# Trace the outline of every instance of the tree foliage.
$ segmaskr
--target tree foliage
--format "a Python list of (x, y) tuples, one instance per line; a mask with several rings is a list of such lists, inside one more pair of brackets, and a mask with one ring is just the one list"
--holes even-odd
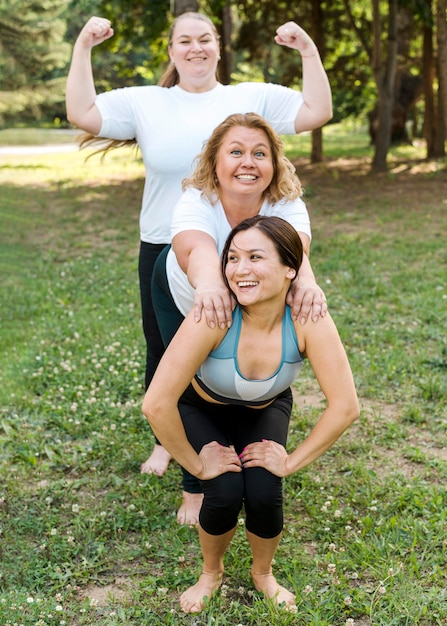
[(67, 6), (66, 0), (50, 0), (38, 2), (31, 0), (0, 0), (0, 82), (1, 86), (0, 109), (0, 121), (19, 115), (23, 118), (33, 119), (38, 117), (43, 107), (53, 104), (63, 99), (64, 77), (70, 54), (70, 46), (64, 39), (66, 28), (66, 20), (62, 17)]
[[(187, 10), (203, 10), (214, 20), (222, 38), (222, 81), (261, 80), (292, 86), (301, 86), (300, 56), (273, 42), (277, 26), (289, 20), (296, 21), (306, 29), (318, 44), (332, 86), (335, 122), (350, 117), (370, 121), (371, 139), (376, 146), (380, 135), (386, 160), (387, 141), (409, 141), (408, 120), (411, 115), (414, 134), (423, 126), (416, 116), (416, 104), (422, 93), (425, 104), (424, 132), (430, 155), (442, 156), (445, 142), (447, 106), (446, 0), (314, 0), (293, 5), (283, 0), (145, 0), (0, 0), (0, 121), (18, 119), (22, 122), (45, 116), (49, 119), (64, 116), (63, 95), (71, 48), (83, 24), (93, 15), (101, 15), (111, 20), (116, 35), (92, 51), (97, 91), (128, 85), (156, 84), (168, 61), (167, 34), (175, 15)], [(390, 32), (395, 29), (395, 40), (391, 46)], [(384, 94), (388, 102), (384, 113)]]

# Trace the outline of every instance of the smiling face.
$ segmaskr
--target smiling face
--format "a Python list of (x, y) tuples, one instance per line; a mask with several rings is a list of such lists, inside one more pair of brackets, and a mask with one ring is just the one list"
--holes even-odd
[(275, 300), (284, 303), (286, 294), (292, 281), (296, 274), (296, 270), (283, 264), (273, 241), (258, 228), (250, 228), (250, 229), (238, 232), (234, 237), (229, 247), (226, 260), (225, 273), (230, 288), (241, 305), (246, 306), (250, 304)]
[(219, 185), (219, 194), (223, 202), (232, 198), (236, 200), (246, 197), (257, 198), (262, 198), (272, 180), (274, 172), (271, 147), (267, 135), (263, 130), (238, 126), (233, 126), (226, 134), (218, 151), (216, 162), (216, 175)]
[(179, 86), (188, 91), (200, 92), (210, 90), (217, 84), (216, 71), (219, 58), (219, 43), (212, 26), (205, 20), (186, 17), (177, 21), (168, 50), (171, 61), (175, 65), (179, 75)]

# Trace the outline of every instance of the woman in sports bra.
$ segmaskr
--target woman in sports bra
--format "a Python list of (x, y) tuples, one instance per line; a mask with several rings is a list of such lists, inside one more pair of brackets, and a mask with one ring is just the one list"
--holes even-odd
[[(303, 247), (297, 230), (281, 217), (259, 215), (245, 220), (231, 230), (222, 252), (222, 275), (236, 301), (231, 328), (210, 327), (205, 318), (195, 322), (193, 311), (188, 314), (166, 350), (143, 402), (143, 411), (163, 446), (181, 465), (200, 480), (204, 496), (199, 518), (199, 535), (203, 558), (203, 568), (197, 583), (183, 593), (179, 601), (185, 613), (200, 612), (204, 607), (204, 599), (213, 595), (221, 585), (224, 571), (224, 553), (235, 532), (241, 509), (245, 508), (245, 527), (253, 558), (251, 572), (255, 588), (279, 604), (294, 605), (295, 595), (279, 584), (272, 572), (272, 562), (283, 530), (282, 478), (298, 471), (316, 459), (330, 447), (359, 415), (358, 401), (349, 362), (332, 318), (329, 313), (316, 324), (309, 321), (304, 324), (292, 319), (286, 297), (303, 259)], [(291, 452), (286, 451), (288, 428), (293, 404), (290, 386), (296, 377), (305, 359), (309, 361), (327, 401), (326, 406), (311, 433)]]

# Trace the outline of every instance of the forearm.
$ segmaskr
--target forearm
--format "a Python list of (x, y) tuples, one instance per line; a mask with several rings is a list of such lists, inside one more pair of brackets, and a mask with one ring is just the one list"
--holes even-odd
[(74, 47), (72, 61), (67, 80), (66, 89), (66, 100), (67, 116), (70, 122), (80, 126), (85, 115), (95, 103), (96, 95), (91, 59), (91, 48), (86, 48), (77, 41)]
[(199, 288), (205, 285), (215, 285), (223, 283), (220, 264), (220, 260), (216, 249), (208, 248), (197, 248), (193, 250), (189, 256), (186, 272), (190, 283), (195, 289)]
[(316, 47), (312, 50), (302, 52), (302, 66), (303, 70), (302, 85), (302, 93), (304, 101), (295, 123), (296, 132), (301, 132), (304, 130), (312, 130), (320, 127), (332, 118), (333, 113), (332, 108), (332, 96), (329, 81), (318, 51)]
[(310, 280), (316, 283), (316, 279), (309, 260), (308, 255), (304, 252), (302, 263), (299, 270), (297, 277), (298, 280)]
[(320, 419), (310, 434), (288, 457), (286, 464), (288, 476), (302, 469), (317, 459), (333, 445), (358, 416), (358, 406), (354, 400), (352, 406), (343, 412), (336, 411), (329, 408), (324, 411)]
[(150, 410), (150, 399), (147, 404), (145, 400), (143, 407), (143, 412), (151, 426), (155, 435), (163, 446), (180, 465), (193, 475), (198, 477), (203, 469), (203, 464), (199, 457), (187, 439), (178, 409), (174, 405), (165, 411), (159, 408), (155, 411)]

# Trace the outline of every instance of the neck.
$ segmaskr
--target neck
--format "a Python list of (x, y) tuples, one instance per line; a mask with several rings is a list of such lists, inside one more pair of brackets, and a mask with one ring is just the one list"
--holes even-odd
[(283, 298), (276, 297), (275, 299), (261, 302), (247, 306), (241, 306), (243, 322), (249, 325), (265, 332), (269, 332), (279, 325), (282, 325), (282, 321), (285, 309), (285, 293)]
[(178, 82), (178, 86), (185, 91), (192, 93), (201, 93), (205, 92), (210, 91), (215, 88), (218, 82), (214, 76), (206, 80), (201, 79), (196, 81), (194, 80), (186, 80), (182, 79)]
[(245, 197), (241, 199), (237, 197), (229, 197), (219, 192), (219, 195), (222, 206), (230, 226), (233, 228), (245, 219), (258, 215), (261, 209), (265, 197), (258, 195), (254, 198)]

